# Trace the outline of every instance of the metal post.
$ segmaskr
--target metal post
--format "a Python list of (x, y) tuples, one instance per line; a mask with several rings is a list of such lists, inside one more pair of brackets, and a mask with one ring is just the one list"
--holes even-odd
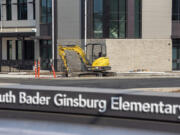
[(85, 5), (84, 11), (85, 9), (85, 16), (84, 17), (85, 19), (84, 22), (85, 20), (84, 24), (85, 28), (84, 26), (84, 39), (85, 51), (86, 53), (87, 45), (86, 47), (87, 43), (87, 0), (85, 0), (85, 4), (84, 7)]
[(2, 10), (3, 12), (2, 8), (3, 8), (2, 4), (2, 0), (1, 1), (0, 5), (1, 7), (1, 17), (0, 15), (1, 19), (1, 31), (2, 33), (2, 29), (3, 25), (2, 27), (3, 23), (2, 24), (3, 17), (2, 19), (3, 14), (2, 16), (3, 13)]
[(54, 61), (55, 55), (54, 57), (55, 51), (54, 53), (55, 50), (54, 48), (55, 46), (54, 42), (55, 44), (55, 32), (54, 28), (55, 24), (54, 25), (55, 21), (54, 19), (55, 19), (54, 15), (54, 11), (55, 5), (54, 4), (54, 0), (52, 0), (52, 58), (53, 64), (54, 66)]

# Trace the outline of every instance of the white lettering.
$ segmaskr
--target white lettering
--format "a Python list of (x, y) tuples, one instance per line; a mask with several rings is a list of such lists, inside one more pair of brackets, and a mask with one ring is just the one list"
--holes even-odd
[(19, 95), (19, 103), (22, 104), (37, 105), (49, 105), (49, 104), (51, 97), (40, 96), (40, 94), (38, 91), (35, 96), (28, 95), (24, 92), (20, 92)]
[(78, 97), (75, 98), (69, 97), (65, 94), (58, 93), (60, 94), (56, 94), (54, 97), (54, 104), (58, 107), (70, 107), (79, 108), (77, 107), (82, 108), (94, 109), (98, 109), (98, 111), (102, 113), (106, 111), (107, 109), (107, 105), (106, 100), (93, 99), (89, 99), (83, 98), (82, 94), (79, 94)]

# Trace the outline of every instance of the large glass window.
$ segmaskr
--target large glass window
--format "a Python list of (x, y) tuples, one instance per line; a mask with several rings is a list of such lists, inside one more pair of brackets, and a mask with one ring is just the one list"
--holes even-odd
[[(132, 38), (140, 38), (141, 34), (141, 0), (128, 1), (126, 0), (93, 0), (93, 38), (128, 38), (128, 36)], [(133, 29), (133, 33), (128, 34), (129, 30), (128, 32), (127, 28), (131, 29), (131, 32)], [(129, 19), (129, 20), (126, 18), (131, 18), (134, 17), (133, 19)], [(131, 24), (132, 25), (127, 25), (127, 24)], [(130, 10), (133, 9), (135, 10)]]
[(172, 8), (173, 12), (172, 19), (175, 20), (180, 20), (180, 0), (173, 0), (173, 10)]
[(6, 3), (6, 11), (7, 15), (6, 13), (6, 19), (8, 20), (12, 20), (12, 11), (11, 4), (11, 0), (7, 0)]
[(12, 40), (7, 40), (7, 60), (12, 60)]
[(41, 23), (43, 24), (47, 24), (52, 22), (52, 0), (41, 0)]
[(93, 21), (94, 19), (94, 29), (93, 27), (94, 33), (94, 38), (125, 38), (126, 34), (126, 0), (94, 0), (93, 14), (94, 16)]
[(27, 0), (18, 0), (18, 20), (27, 20)]

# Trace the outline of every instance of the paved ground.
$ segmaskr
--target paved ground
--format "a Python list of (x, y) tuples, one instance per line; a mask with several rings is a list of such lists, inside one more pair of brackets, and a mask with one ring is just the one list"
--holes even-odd
[(132, 120), (124, 119), (111, 118), (95, 117), (85, 116), (75, 115), (77, 116), (71, 115), (60, 114), (39, 113), (31, 112), (1, 111), (0, 109), (0, 135), (111, 135), (166, 135), (179, 135), (180, 130), (179, 128), (179, 124), (175, 123), (167, 123), (147, 121)]
[(107, 127), (106, 128), (99, 126), (80, 125), (76, 124), (56, 123), (57, 122), (40, 121), (16, 120), (0, 119), (0, 135), (111, 135), (146, 135), (144, 134), (149, 135), (177, 135), (180, 133), (175, 133), (169, 132), (145, 130), (141, 129), (129, 129), (121, 127), (117, 128)]
[(62, 86), (77, 87), (81, 87), (100, 88), (106, 88), (123, 89), (142, 88), (156, 88), (173, 87), (175, 88), (180, 87), (180, 78), (151, 78), (149, 79), (94, 79), (68, 80), (49, 80), (45, 79), (41, 80), (29, 79), (0, 79), (0, 83), (14, 83), (32, 85), (39, 85), (56, 86)]

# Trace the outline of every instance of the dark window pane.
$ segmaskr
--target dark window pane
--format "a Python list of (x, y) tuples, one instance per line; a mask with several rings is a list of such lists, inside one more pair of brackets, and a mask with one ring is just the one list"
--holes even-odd
[(119, 38), (125, 38), (126, 36), (126, 0), (120, 0), (119, 9)]
[(141, 10), (141, 0), (135, 0), (135, 36), (133, 37), (138, 38), (140, 37), (140, 32), (141, 34), (140, 29), (141, 31), (140, 27), (141, 21), (140, 23), (141, 17), (141, 12), (140, 14)]
[(119, 7), (119, 0), (112, 0), (114, 1), (110, 1), (110, 28), (109, 32), (110, 30), (109, 35), (110, 33), (109, 37), (112, 38), (118, 38), (119, 36), (118, 32), (119, 30), (119, 9), (118, 11)]
[(47, 10), (48, 14), (47, 12), (48, 19), (47, 22), (50, 23), (52, 22), (52, 0), (48, 0), (47, 3)]
[(94, 38), (102, 38), (103, 36), (103, 0), (94, 0), (94, 14), (93, 12), (94, 16)]
[(52, 0), (41, 0), (41, 23), (45, 24), (50, 23), (52, 23)]
[(34, 60), (34, 41), (32, 40), (24, 40), (24, 59), (27, 60)]
[(6, 3), (6, 9), (7, 15), (6, 13), (7, 17), (6, 15), (7, 20), (12, 20), (12, 13), (11, 4), (11, 0), (7, 0)]
[(18, 20), (27, 20), (27, 0), (18, 0)]
[(12, 40), (7, 40), (7, 60), (12, 60)]
[(33, 19), (36, 19), (36, 9), (35, 4), (35, 0), (33, 0)]
[(110, 30), (109, 35), (110, 33), (109, 37), (112, 38), (125, 38), (126, 28), (126, 0), (112, 0), (114, 1), (110, 1)]
[(172, 18), (174, 20), (180, 20), (180, 0), (173, 0), (173, 6), (172, 13), (173, 11), (172, 15), (173, 13)]

